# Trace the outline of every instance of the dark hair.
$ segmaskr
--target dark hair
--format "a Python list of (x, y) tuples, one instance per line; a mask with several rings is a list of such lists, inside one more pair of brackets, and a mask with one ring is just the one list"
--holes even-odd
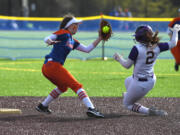
[(158, 43), (160, 39), (158, 36), (158, 31), (157, 31), (153, 34), (152, 28), (149, 26), (143, 25), (145, 26), (140, 26), (136, 29), (135, 33), (135, 37), (136, 41), (137, 41), (146, 45), (147, 46), (152, 46)]
[(60, 25), (60, 29), (64, 29), (66, 25), (74, 16), (72, 14), (68, 14), (63, 17), (64, 18), (61, 23)]

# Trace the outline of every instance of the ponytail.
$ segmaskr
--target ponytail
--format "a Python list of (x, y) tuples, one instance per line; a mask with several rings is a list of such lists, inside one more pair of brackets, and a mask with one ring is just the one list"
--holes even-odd
[(68, 14), (63, 17), (64, 18), (61, 23), (59, 29), (64, 29), (67, 24), (74, 16), (72, 14)]

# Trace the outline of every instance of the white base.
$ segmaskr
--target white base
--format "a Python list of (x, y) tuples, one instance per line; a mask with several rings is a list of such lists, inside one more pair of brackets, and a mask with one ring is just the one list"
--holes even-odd
[(4, 108), (0, 108), (0, 114), (21, 114), (23, 112), (19, 109), (14, 109)]

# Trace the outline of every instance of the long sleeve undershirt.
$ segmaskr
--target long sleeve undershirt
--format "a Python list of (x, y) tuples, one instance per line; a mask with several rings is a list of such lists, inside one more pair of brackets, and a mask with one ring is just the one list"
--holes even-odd
[[(92, 51), (95, 47), (92, 42), (90, 45), (86, 46), (82, 44), (79, 45), (76, 49), (80, 51), (88, 53)], [(45, 37), (44, 42), (47, 43), (48, 39), (53, 40), (51, 41), (55, 41), (57, 37), (57, 35), (56, 34), (52, 34), (49, 36)]]

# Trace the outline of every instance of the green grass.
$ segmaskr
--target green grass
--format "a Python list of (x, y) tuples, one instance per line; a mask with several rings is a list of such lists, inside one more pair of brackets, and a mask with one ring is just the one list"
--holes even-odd
[[(124, 68), (118, 63), (112, 60), (102, 61), (103, 60), (94, 59), (86, 61), (68, 59), (65, 64), (65, 66), (75, 77), (80, 83), (82, 83), (89, 96), (112, 97), (120, 97), (122, 92), (125, 91), (124, 80), (132, 74), (132, 68), (128, 70)], [(0, 60), (0, 83), (1, 81), (0, 90), (0, 96), (47, 96), (49, 93), (55, 86), (48, 81), (41, 73), (41, 67), (43, 63), (43, 59), (33, 60), (24, 60), (19, 60), (15, 61), (7, 60)], [(155, 68), (155, 73), (157, 77), (157, 81), (155, 86), (152, 91), (148, 93), (147, 97), (180, 97), (180, 73), (174, 71), (174, 60), (163, 60), (159, 59), (156, 63)], [(70, 88), (63, 96), (76, 96)]]

